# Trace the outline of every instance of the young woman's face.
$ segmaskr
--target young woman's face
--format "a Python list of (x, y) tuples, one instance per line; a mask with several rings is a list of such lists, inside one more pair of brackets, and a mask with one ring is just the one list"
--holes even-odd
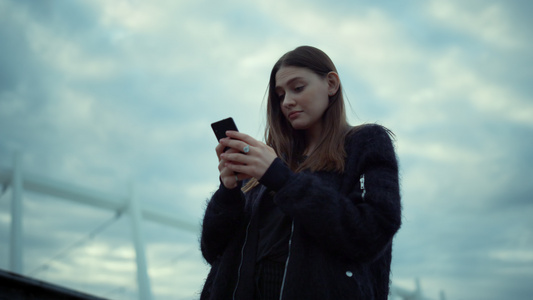
[(279, 98), (282, 113), (290, 123), (294, 129), (301, 130), (321, 130), (322, 122), (322, 117), (329, 104), (329, 91), (328, 80), (319, 76), (307, 68), (288, 66), (283, 66), (277, 72), (275, 78), (276, 84), (275, 91)]

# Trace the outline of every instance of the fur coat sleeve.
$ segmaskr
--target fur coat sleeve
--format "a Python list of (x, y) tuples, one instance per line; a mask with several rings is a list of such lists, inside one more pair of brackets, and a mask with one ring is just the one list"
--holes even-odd
[(326, 251), (353, 261), (370, 261), (379, 256), (388, 246), (401, 224), (401, 211), (397, 161), (392, 142), (387, 130), (380, 125), (366, 125), (349, 136), (346, 142), (347, 157), (344, 174), (337, 174), (337, 179), (330, 173), (312, 173), (306, 172), (292, 173), (278, 158), (261, 179), (261, 183), (277, 191), (274, 200), (284, 213), (292, 217), (294, 222), (305, 235)]
[(202, 228), (202, 232), (200, 244), (202, 253), (207, 262), (212, 265), (216, 259), (222, 255), (234, 233), (239, 228), (243, 226), (245, 216), (244, 212), (245, 202), (244, 196), (240, 189), (241, 185), (233, 189), (226, 189), (222, 183), (220, 186), (211, 199), (208, 204), (204, 218)]

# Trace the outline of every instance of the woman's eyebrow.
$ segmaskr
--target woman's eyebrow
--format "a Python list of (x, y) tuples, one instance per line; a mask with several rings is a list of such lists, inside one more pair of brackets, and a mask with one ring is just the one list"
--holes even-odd
[[(290, 79), (286, 82), (285, 86), (286, 85), (290, 85), (292, 82), (303, 79), (303, 77), (294, 77)], [(282, 87), (278, 85), (276, 85), (275, 89), (278, 89)]]

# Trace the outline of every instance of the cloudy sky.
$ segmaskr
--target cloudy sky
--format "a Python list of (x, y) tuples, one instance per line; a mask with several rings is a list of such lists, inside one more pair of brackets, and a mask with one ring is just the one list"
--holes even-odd
[[(394, 241), (393, 285), (412, 290), (418, 277), (424, 296), (437, 300), (442, 290), (448, 300), (501, 299), (530, 299), (533, 295), (533, 89), (532, 20), (533, 4), (528, 1), (389, 1), (382, 4), (365, 1), (272, 0), (250, 1), (176, 0), (144, 1), (128, 0), (28, 1), (0, 0), (0, 169), (12, 168), (14, 153), (20, 152), (24, 172), (111, 194), (129, 196), (132, 185), (142, 206), (165, 212), (193, 224), (200, 224), (206, 201), (218, 185), (216, 142), (209, 123), (232, 115), (240, 130), (261, 140), (264, 126), (264, 97), (271, 66), (282, 54), (300, 45), (313, 45), (327, 52), (337, 65), (350, 105), (350, 123), (376, 122), (394, 130), (401, 169), (404, 225)], [(128, 216), (29, 192), (24, 194), (24, 274), (64, 286), (113, 299), (132, 299), (137, 296), (133, 247)], [(196, 299), (208, 269), (198, 250), (198, 235), (145, 221), (146, 249), (154, 299)], [(9, 252), (11, 188), (0, 189), (0, 268), (9, 270)]]

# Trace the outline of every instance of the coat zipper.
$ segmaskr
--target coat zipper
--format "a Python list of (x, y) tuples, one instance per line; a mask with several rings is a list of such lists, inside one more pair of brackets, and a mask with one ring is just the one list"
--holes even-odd
[(287, 259), (286, 259), (284, 271), (282, 283), (280, 291), (280, 295), (279, 300), (282, 300), (283, 298), (283, 292), (285, 284), (288, 266), (290, 258), (292, 241), (294, 230), (294, 219), (292, 222), (291, 228), (291, 232), (289, 240), (289, 246)]
[(236, 294), (239, 284), (240, 280), (241, 272), (242, 267), (244, 258), (244, 252), (247, 242), (249, 232), (249, 228), (251, 223), (251, 219), (248, 223), (246, 230), (245, 238), (241, 251), (241, 258), (238, 270), (238, 276), (234, 291), (232, 299), (235, 300)]
[(364, 198), (366, 193), (365, 184), (364, 186), (365, 180), (365, 176), (363, 173), (360, 178), (360, 188), (362, 191), (362, 199), (364, 202)]

